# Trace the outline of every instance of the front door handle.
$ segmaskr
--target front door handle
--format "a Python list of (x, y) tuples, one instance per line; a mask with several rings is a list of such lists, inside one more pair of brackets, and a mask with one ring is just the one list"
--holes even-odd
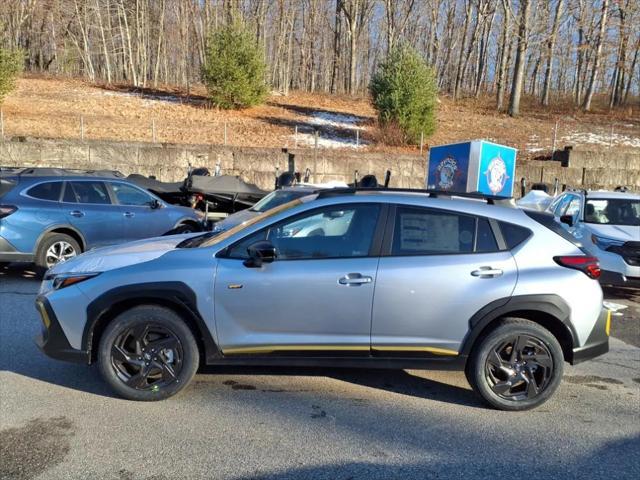
[(78, 210), (74, 210), (70, 212), (70, 215), (74, 217), (80, 218), (84, 216), (84, 212)]
[(471, 276), (482, 278), (493, 278), (501, 276), (504, 272), (500, 269), (496, 269), (489, 266), (483, 266), (478, 269), (471, 272)]
[(367, 284), (372, 282), (372, 277), (368, 276), (364, 276), (359, 273), (349, 273), (338, 280), (339, 285), (354, 286), (358, 286), (363, 284)]
[(132, 218), (136, 215), (132, 212), (124, 212), (123, 215), (126, 218)]

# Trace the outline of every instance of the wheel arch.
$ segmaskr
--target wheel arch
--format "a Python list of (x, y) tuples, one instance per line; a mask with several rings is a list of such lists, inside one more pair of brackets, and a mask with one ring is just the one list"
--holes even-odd
[(87, 321), (84, 328), (82, 338), (82, 348), (89, 352), (90, 364), (97, 359), (97, 346), (103, 333), (110, 322), (123, 312), (137, 306), (148, 305), (162, 306), (171, 310), (180, 316), (191, 330), (196, 340), (202, 358), (206, 363), (210, 359), (219, 357), (219, 351), (204, 321), (198, 312), (196, 306), (195, 294), (188, 286), (181, 282), (155, 282), (151, 283), (118, 287), (106, 292), (89, 304), (87, 308)]
[(577, 335), (570, 321), (570, 308), (562, 298), (556, 295), (551, 294), (547, 295), (529, 295), (513, 297), (493, 302), (477, 312), (469, 321), (469, 332), (464, 340), (460, 353), (468, 356), (476, 344), (496, 327), (502, 319), (509, 317), (522, 318), (535, 322), (550, 331), (558, 341), (562, 349), (565, 361), (572, 363), (573, 359), (573, 349), (577, 344)]
[(34, 254), (37, 253), (41, 243), (46, 235), (53, 233), (58, 233), (65, 234), (71, 237), (79, 243), (82, 252), (86, 251), (86, 242), (83, 235), (81, 234), (79, 230), (72, 226), (67, 224), (61, 224), (57, 225), (50, 226), (41, 233), (38, 237), (35, 243), (34, 248)]

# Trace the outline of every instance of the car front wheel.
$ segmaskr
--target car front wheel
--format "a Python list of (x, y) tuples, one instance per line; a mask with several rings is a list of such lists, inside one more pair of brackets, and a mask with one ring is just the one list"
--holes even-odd
[(98, 363), (102, 376), (115, 392), (126, 399), (144, 401), (152, 401), (165, 399), (176, 394), (189, 384), (196, 372), (199, 361), (199, 354), (197, 344), (191, 330), (177, 313), (167, 308), (153, 305), (136, 306), (120, 314), (108, 325), (99, 342)]
[(476, 392), (490, 405), (501, 410), (517, 411), (535, 408), (550, 398), (560, 384), (563, 373), (563, 352), (556, 338), (545, 328), (529, 320), (512, 318), (502, 320), (500, 324), (480, 341), (473, 349), (466, 372), (469, 382)]

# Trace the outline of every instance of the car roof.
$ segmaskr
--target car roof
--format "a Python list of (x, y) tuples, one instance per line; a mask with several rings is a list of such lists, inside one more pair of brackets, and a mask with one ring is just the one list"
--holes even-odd
[(611, 191), (601, 190), (595, 191), (587, 191), (587, 198), (598, 199), (621, 199), (636, 200), (640, 200), (640, 194), (635, 193), (631, 192)]
[(121, 172), (114, 170), (92, 170), (72, 169), (41, 167), (0, 167), (0, 177), (19, 179), (35, 178), (39, 179), (44, 178), (55, 178), (64, 177), (64, 179), (77, 178), (81, 179), (94, 178), (100, 178), (125, 179), (125, 177)]

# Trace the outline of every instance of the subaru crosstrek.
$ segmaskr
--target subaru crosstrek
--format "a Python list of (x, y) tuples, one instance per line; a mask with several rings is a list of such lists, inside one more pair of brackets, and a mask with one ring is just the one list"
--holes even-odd
[(329, 366), (463, 369), (472, 387), (492, 406), (510, 411), (533, 408), (549, 398), (561, 382), (564, 362), (576, 363), (607, 352), (610, 317), (603, 307), (597, 259), (590, 256), (548, 214), (524, 211), (494, 200), (456, 199), (441, 194), (384, 190), (328, 190), (281, 205), (224, 232), (158, 238), (90, 252), (53, 267), (45, 277), (36, 303), (45, 327), (37, 341), (43, 351), (55, 358), (97, 365), (104, 379), (121, 397), (138, 400), (160, 400), (174, 395), (190, 382), (200, 364)]
[(33, 262), (41, 267), (48, 268), (59, 262), (65, 261), (92, 248), (116, 244), (139, 239), (158, 236), (178, 229), (182, 231), (198, 231), (202, 219), (194, 210), (167, 204), (152, 194), (119, 177), (82, 175), (59, 169), (27, 169), (17, 173), (3, 174), (0, 178), (0, 262)]

